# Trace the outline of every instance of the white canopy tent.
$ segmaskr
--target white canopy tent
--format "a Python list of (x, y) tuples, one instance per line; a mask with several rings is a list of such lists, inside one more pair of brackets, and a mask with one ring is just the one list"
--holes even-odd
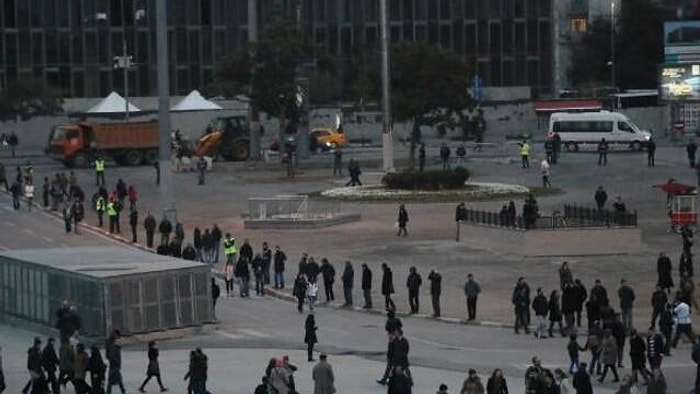
[(198, 90), (194, 90), (191, 92), (178, 103), (171, 108), (171, 111), (195, 111), (218, 110), (222, 110), (222, 107), (215, 103), (206, 99), (202, 96)]
[[(125, 99), (116, 92), (111, 92), (110, 94), (97, 104), (88, 110), (87, 113), (123, 113), (126, 111), (126, 107), (127, 103)], [(128, 102), (128, 109), (130, 113), (135, 112), (140, 112), (141, 110), (132, 104)]]

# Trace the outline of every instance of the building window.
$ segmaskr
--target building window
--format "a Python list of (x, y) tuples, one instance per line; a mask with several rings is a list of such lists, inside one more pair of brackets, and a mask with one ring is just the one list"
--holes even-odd
[(588, 19), (579, 17), (580, 18), (571, 18), (569, 23), (570, 27), (570, 31), (573, 33), (585, 33), (587, 30), (587, 20)]

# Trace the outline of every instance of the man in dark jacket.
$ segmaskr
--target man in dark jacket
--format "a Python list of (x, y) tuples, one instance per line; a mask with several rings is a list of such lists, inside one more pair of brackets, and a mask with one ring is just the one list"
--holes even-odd
[(170, 235), (173, 231), (173, 227), (171, 223), (167, 217), (163, 216), (158, 228), (159, 232), (161, 236), (161, 244), (169, 245), (170, 241)]
[(334, 300), (333, 285), (336, 272), (333, 266), (329, 262), (327, 258), (322, 258), (322, 263), (320, 269), (322, 277), (323, 277), (324, 289), (327, 302), (335, 301)]
[(574, 328), (575, 322), (575, 315), (577, 299), (576, 297), (577, 295), (575, 289), (574, 284), (570, 283), (565, 284), (562, 292), (561, 307), (567, 333), (571, 333)]
[(596, 279), (593, 286), (590, 291), (591, 299), (595, 299), (596, 304), (599, 308), (608, 307), (609, 305), (609, 300), (607, 291), (605, 287), (604, 288), (600, 280), (601, 279)]
[(591, 380), (590, 376), (587, 371), (587, 363), (581, 363), (578, 371), (574, 374), (572, 384), (577, 394), (593, 394), (593, 388), (592, 390)]
[(391, 296), (394, 292), (393, 278), (393, 274), (391, 270), (386, 263), (382, 263), (382, 269), (383, 273), (382, 278), (382, 294), (385, 298), (385, 308), (387, 311), (392, 310), (396, 310), (395, 304), (391, 298)]
[(653, 307), (651, 323), (650, 327), (655, 327), (657, 319), (668, 303), (668, 298), (667, 294), (660, 286), (656, 286), (656, 289), (652, 295), (651, 299), (652, 309)]
[(219, 260), (220, 246), (223, 235), (217, 224), (214, 224), (211, 231), (212, 245), (212, 251), (213, 255), (212, 258), (212, 263), (218, 264)]
[(433, 317), (440, 317), (440, 305), (441, 285), (442, 277), (436, 270), (432, 270), (429, 275), (428, 278), (430, 282), (430, 288), (432, 301), (433, 311)]
[(674, 286), (672, 275), (672, 263), (669, 257), (663, 252), (661, 252), (657, 261), (657, 275), (658, 273), (657, 285), (663, 289), (670, 293), (671, 290)]
[(239, 253), (240, 258), (246, 258), (247, 262), (252, 262), (253, 258), (253, 250), (251, 245), (250, 244), (248, 239), (245, 239), (243, 243), (240, 248)]
[(417, 314), (419, 311), (419, 295), (420, 287), (422, 284), (422, 277), (417, 272), (415, 267), (411, 267), (409, 274), (407, 278), (408, 298), (411, 312), (411, 314)]
[(696, 153), (697, 149), (697, 145), (693, 139), (692, 139), (687, 143), (686, 147), (686, 151), (689, 164), (690, 168), (694, 168), (696, 163), (695, 162)]
[(633, 375), (633, 381), (638, 382), (638, 371), (642, 376), (643, 380), (645, 381), (645, 385), (648, 384), (648, 378), (649, 372), (646, 368), (646, 346), (644, 340), (634, 328), (630, 332), (630, 337), (629, 341), (630, 345), (630, 354), (631, 367)]
[(664, 351), (665, 346), (663, 337), (658, 333), (657, 333), (653, 327), (650, 327), (646, 342), (647, 359), (648, 359), (650, 367), (652, 370), (660, 368), (662, 360), (662, 355)]
[(144, 227), (146, 231), (147, 239), (147, 247), (152, 248), (153, 246), (154, 233), (156, 228), (156, 221), (150, 211), (144, 221)]
[(211, 293), (212, 297), (213, 311), (215, 317), (215, 311), (216, 303), (218, 299), (220, 296), (220, 288), (216, 282), (215, 278), (211, 278)]
[(136, 209), (132, 208), (130, 212), (130, 214), (129, 218), (132, 234), (132, 243), (137, 243), (137, 235), (138, 217), (138, 213)]
[(55, 341), (53, 337), (49, 337), (47, 343), (42, 352), (42, 366), (47, 375), (46, 379), (51, 388), (52, 393), (60, 394), (60, 382), (58, 381), (56, 372), (59, 364), (59, 360), (55, 348), (54, 343)]
[(372, 309), (372, 300), (371, 296), (372, 282), (372, 272), (367, 265), (363, 263), (362, 266), (362, 283), (361, 285), (363, 293), (364, 299), (364, 304), (363, 309)]
[(633, 314), (633, 305), (636, 297), (634, 291), (627, 283), (625, 279), (620, 280), (621, 285), (618, 291), (618, 294), (620, 302), (620, 307), (621, 313), (622, 323), (626, 331), (629, 332), (633, 327), (632, 312)]
[(274, 261), (274, 288), (279, 289), (284, 289), (284, 280), (285, 262), (287, 258), (286, 254), (282, 251), (279, 245), (276, 245), (274, 255), (273, 257)]
[(343, 287), (345, 302), (344, 306), (349, 306), (350, 308), (353, 304), (352, 292), (354, 284), (354, 270), (352, 265), (350, 261), (346, 261), (344, 270), (342, 276)]
[(599, 211), (603, 209), (606, 202), (608, 198), (607, 192), (605, 190), (602, 185), (597, 187), (597, 189), (594, 195), (594, 199), (596, 203), (596, 205)]
[(33, 346), (28, 349), (27, 354), (27, 368), (30, 375), (30, 379), (25, 386), (22, 391), (23, 394), (27, 394), (32, 387), (40, 378), (43, 379), (44, 377), (42, 367), (42, 361), (41, 340), (38, 336), (34, 338)]
[(480, 285), (474, 280), (472, 273), (469, 273), (466, 280), (464, 287), (464, 292), (466, 300), (468, 316), (468, 321), (472, 321), (475, 320), (477, 308), (477, 304), (478, 296), (481, 291)]
[(270, 277), (270, 270), (272, 263), (272, 252), (269, 247), (267, 242), (263, 242), (262, 247), (261, 256), (262, 254), (262, 260), (263, 280), (265, 285), (269, 285), (271, 280)]
[(126, 393), (123, 383), (123, 380), (121, 372), (121, 346), (118, 341), (121, 336), (119, 330), (114, 330), (107, 339), (105, 346), (106, 357), (109, 363), (109, 369), (106, 394), (111, 394), (112, 386), (118, 385), (122, 394)]
[(530, 290), (524, 278), (520, 277), (513, 291), (512, 300), (515, 310), (516, 319), (515, 326), (515, 333), (518, 334), (520, 328), (524, 328), (526, 334), (529, 334), (529, 321), (528, 314), (530, 302)]
[(574, 290), (576, 297), (575, 296), (576, 302), (575, 306), (576, 318), (576, 323), (579, 328), (581, 327), (581, 317), (584, 303), (588, 297), (587, 291), (585, 287), (579, 279), (575, 279), (574, 284)]
[(535, 335), (538, 339), (544, 337), (547, 326), (547, 322), (546, 318), (549, 310), (549, 303), (546, 297), (543, 292), (542, 288), (538, 288), (537, 293), (535, 297), (532, 302), (532, 308), (535, 313), (537, 324)]

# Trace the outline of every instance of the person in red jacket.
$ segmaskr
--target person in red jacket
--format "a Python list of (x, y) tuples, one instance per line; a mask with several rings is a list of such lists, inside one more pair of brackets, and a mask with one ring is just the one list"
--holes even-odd
[(127, 192), (128, 198), (130, 204), (130, 208), (133, 210), (135, 208), (138, 197), (137, 191), (133, 185), (130, 185)]

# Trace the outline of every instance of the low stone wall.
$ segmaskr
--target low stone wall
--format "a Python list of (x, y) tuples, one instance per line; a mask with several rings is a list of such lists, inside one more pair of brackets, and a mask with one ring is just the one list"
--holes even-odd
[(546, 229), (537, 229), (524, 231), (506, 228), (477, 225), (470, 223), (461, 223), (459, 227), (459, 241), (477, 249), (485, 249), (498, 253), (518, 255), (525, 257), (600, 255), (631, 253), (639, 251), (643, 246), (640, 228), (592, 228)]

